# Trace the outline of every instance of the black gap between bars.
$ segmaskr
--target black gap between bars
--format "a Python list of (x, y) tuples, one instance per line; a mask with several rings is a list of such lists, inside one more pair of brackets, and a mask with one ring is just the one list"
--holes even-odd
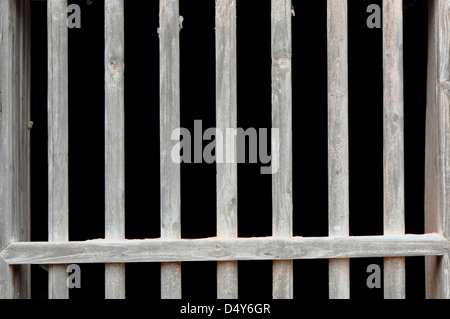
[(69, 67), (68, 71), (69, 81), (69, 241), (80, 241), (104, 237), (104, 186), (105, 182), (104, 165), (104, 114), (105, 110), (104, 91), (104, 1), (96, 1), (89, 5), (84, 1), (68, 1), (69, 4), (76, 4), (80, 6), (82, 17), (82, 28), (68, 29), (69, 57)]
[(292, 4), (296, 15), (292, 17), (292, 53), (293, 117), (292, 121), (293, 135), (293, 166), (294, 222), (293, 233), (297, 236), (311, 237), (328, 236), (328, 212), (327, 153), (327, 21), (327, 10), (326, 1), (304, 1), (294, 0)]
[[(180, 33), (180, 69), (181, 127), (189, 130), (191, 137), (191, 163), (181, 163), (181, 233), (183, 238), (197, 238), (212, 237), (216, 235), (216, 164), (208, 164), (202, 160), (202, 163), (194, 163), (194, 145), (196, 137), (194, 133), (194, 120), (202, 121), (202, 135), (205, 130), (216, 126), (215, 109), (215, 9), (214, 1), (200, 1), (182, 0), (180, 4), (180, 14), (184, 19)], [(208, 141), (204, 141), (201, 149), (208, 144)]]
[(127, 239), (160, 238), (160, 118), (159, 95), (160, 88), (159, 69), (159, 39), (157, 31), (159, 26), (159, 1), (144, 1), (138, 5), (131, 1), (125, 1), (125, 142), (125, 189), (126, 193), (125, 206), (126, 218), (125, 225)]
[[(258, 143), (261, 137), (259, 129), (267, 129), (268, 135), (267, 146), (268, 154), (272, 153), (270, 143), (272, 122), (271, 117), (271, 35), (270, 17), (271, 7), (270, 0), (258, 1), (258, 5), (250, 1), (237, 1), (237, 96), (238, 104), (237, 109), (238, 127), (244, 130), (255, 128), (258, 136)], [(249, 141), (247, 137), (246, 142), (246, 162), (238, 164), (238, 233), (240, 237), (272, 236), (272, 175), (261, 175), (261, 167), (269, 164), (261, 164), (259, 154), (257, 163), (249, 163)], [(244, 152), (241, 148), (238, 152)], [(258, 145), (258, 155), (260, 150)]]
[(381, 6), (381, 0), (373, 1), (366, 0), (360, 1), (350, 0), (348, 4), (349, 72), (349, 155), (350, 219), (350, 235), (383, 235), (383, 86), (382, 29), (371, 29), (367, 27), (366, 21), (369, 14), (365, 12), (371, 3)]

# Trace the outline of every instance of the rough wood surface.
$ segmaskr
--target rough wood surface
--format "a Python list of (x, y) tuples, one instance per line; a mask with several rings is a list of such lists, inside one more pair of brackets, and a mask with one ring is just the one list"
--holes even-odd
[[(450, 234), (450, 111), (450, 97), (449, 93), (450, 83), (450, 0), (429, 1), (429, 37), (427, 88), (426, 150), (425, 177), (425, 231), (439, 233), (448, 238)], [(439, 257), (431, 256), (426, 258), (426, 298), (450, 298), (450, 263), (449, 254)]]
[[(16, 125), (14, 121), (14, 112), (17, 108), (14, 92), (14, 33), (17, 32), (15, 21), (15, 1), (2, 1), (0, 4), (0, 222), (0, 249), (5, 248), (8, 243), (14, 239), (16, 226), (14, 217), (15, 211), (15, 206), (13, 200), (15, 190), (12, 171), (16, 166), (14, 159), (14, 150)], [(5, 299), (11, 299), (15, 297), (18, 288), (14, 281), (14, 271), (0, 257), (0, 298)]]
[[(237, 96), (236, 25), (236, 0), (216, 0), (215, 24), (216, 28), (216, 116), (217, 128), (224, 132), (229, 128), (237, 128)], [(234, 152), (234, 163), (217, 163), (217, 238), (232, 239), (237, 238), (237, 152)], [(217, 299), (236, 299), (238, 295), (238, 262), (218, 262), (217, 267)], [(238, 144), (234, 139), (234, 150)]]
[[(68, 241), (68, 124), (68, 41), (67, 14), (67, 0), (48, 0), (48, 16), (47, 20), (48, 26), (48, 197), (48, 221), (49, 241)], [(66, 266), (50, 266), (49, 271), (49, 299), (68, 299), (68, 294)]]
[[(105, 7), (105, 236), (106, 240), (125, 240), (125, 157), (124, 118), (125, 114), (124, 103), (124, 0), (105, 0)], [(125, 299), (125, 265), (115, 264), (105, 264), (105, 298), (110, 299)]]
[(8, 264), (53, 264), (76, 263), (100, 263), (111, 262), (115, 263), (138, 262), (215, 261), (258, 260), (274, 260), (348, 258), (416, 256), (425, 256), (432, 255), (441, 256), (447, 253), (450, 244), (448, 240), (439, 234), (428, 234), (426, 235), (341, 237), (314, 237), (306, 238), (302, 237), (282, 238), (265, 237), (261, 238), (243, 238), (226, 240), (217, 238), (197, 239), (168, 240), (156, 239), (119, 241), (97, 240), (82, 242), (33, 242), (11, 243), (0, 255)]
[[(159, 30), (160, 46), (160, 126), (161, 170), (160, 176), (161, 192), (161, 239), (181, 239), (180, 218), (181, 214), (180, 187), (180, 165), (173, 162), (171, 156), (172, 142), (171, 137), (173, 130), (180, 127), (180, 86), (179, 25), (180, 21), (178, 0), (160, 0), (160, 26)], [(181, 299), (181, 263), (167, 264), (161, 264), (161, 298), (166, 299)]]
[[(20, 36), (20, 56), (19, 60), (20, 66), (19, 74), (20, 78), (20, 88), (19, 101), (20, 105), (19, 118), (19, 168), (18, 172), (19, 176), (19, 180), (18, 184), (19, 190), (19, 219), (20, 227), (18, 237), (20, 241), (30, 241), (31, 237), (31, 233), (30, 196), (31, 192), (30, 183), (30, 125), (31, 121), (30, 114), (30, 91), (31, 69), (30, 65), (31, 61), (31, 30), (30, 2), (27, 0), (19, 0), (18, 5), (19, 9), (18, 12)], [(31, 298), (31, 269), (29, 265), (24, 265), (15, 271), (19, 272), (18, 278), (21, 286), (20, 291), (26, 292), (22, 297)]]
[[(327, 0), (328, 72), (328, 162), (329, 236), (349, 236), (349, 169), (348, 136), (348, 43), (347, 20), (347, 0)], [(348, 299), (350, 295), (350, 263), (348, 259), (329, 260), (329, 298), (334, 299)]]
[[(29, 47), (27, 42), (29, 34), (29, 4), (23, 0), (9, 0), (0, 2), (0, 251), (11, 241), (29, 241), (29, 193), (25, 191), (29, 186), (28, 132), (26, 127), (29, 113)], [(10, 267), (0, 257), (0, 299), (25, 298), (29, 297), (30, 293), (29, 279), (30, 275), (28, 266)]]
[[(384, 174), (384, 235), (400, 235), (405, 233), (404, 214), (405, 209), (404, 198), (404, 164), (403, 103), (403, 17), (403, 9), (402, 0), (384, 0), (383, 5), (383, 72), (384, 94), (384, 124), (383, 154)], [(389, 299), (405, 299), (405, 258), (396, 258), (384, 260), (384, 298)]]
[[(272, 154), (279, 153), (279, 170), (272, 175), (273, 227), (273, 236), (279, 238), (287, 238), (292, 237), (293, 201), (292, 184), (292, 72), (291, 63), (292, 51), (291, 18), (292, 13), (291, 0), (272, 0), (271, 7), (271, 34), (272, 56), (272, 127), (279, 129), (279, 140), (272, 138)], [(293, 261), (288, 261), (273, 262), (273, 299), (293, 299)], [(272, 157), (273, 161), (278, 157)]]

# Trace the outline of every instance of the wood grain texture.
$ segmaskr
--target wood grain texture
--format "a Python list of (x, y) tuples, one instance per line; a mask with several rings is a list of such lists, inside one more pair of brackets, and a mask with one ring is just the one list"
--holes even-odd
[[(348, 45), (347, 0), (327, 0), (328, 74), (328, 174), (329, 222), (329, 236), (349, 236), (349, 173), (348, 130)], [(329, 299), (348, 299), (350, 295), (350, 262), (347, 258), (337, 260), (329, 260)]]
[[(216, 0), (215, 24), (216, 32), (216, 127), (223, 132), (230, 128), (237, 129), (237, 83), (236, 38), (236, 0)], [(237, 152), (234, 152), (234, 163), (217, 163), (217, 237), (223, 239), (237, 239)], [(218, 262), (217, 267), (217, 299), (236, 299), (238, 295), (238, 262)], [(237, 143), (235, 139), (233, 149), (237, 149)]]
[[(404, 195), (404, 145), (403, 84), (403, 9), (402, 0), (383, 0), (383, 75), (384, 92), (383, 141), (384, 187), (384, 235), (402, 235), (405, 231), (404, 214), (405, 210)], [(384, 261), (384, 298), (389, 299), (405, 299), (405, 261), (403, 257)]]
[[(29, 48), (27, 40), (29, 35), (29, 4), (22, 0), (7, 0), (0, 3), (0, 251), (11, 241), (29, 241), (29, 193), (25, 191), (29, 186), (28, 179), (29, 175), (28, 142), (28, 135), (26, 125), (29, 108), (28, 90), (29, 76)], [(29, 266), (11, 267), (0, 257), (0, 299), (26, 298), (30, 297), (29, 276)]]
[[(271, 0), (271, 30), (272, 64), (272, 127), (279, 129), (279, 140), (272, 138), (272, 154), (279, 153), (279, 170), (272, 175), (273, 228), (272, 233), (275, 238), (287, 238), (292, 237), (293, 204), (292, 181), (292, 71), (291, 63), (292, 53), (291, 18), (291, 0)], [(293, 261), (288, 261), (273, 262), (273, 299), (293, 299)]]
[[(450, 233), (450, 106), (450, 99), (449, 95), (450, 81), (450, 0), (438, 0), (429, 2), (428, 56), (426, 138), (425, 185), (425, 231), (439, 233), (448, 238)], [(431, 256), (426, 258), (426, 297), (430, 299), (441, 298), (450, 299), (450, 263), (449, 254), (439, 257)]]
[[(180, 165), (173, 162), (171, 156), (172, 143), (171, 136), (173, 130), (180, 127), (180, 72), (179, 31), (180, 27), (179, 8), (178, 0), (160, 0), (160, 25), (159, 29), (160, 47), (160, 126), (161, 170), (160, 174), (161, 182), (161, 238), (174, 240), (181, 238), (180, 218), (181, 214), (180, 185)], [(181, 299), (181, 263), (167, 264), (161, 264), (161, 298), (166, 299)]]
[[(125, 127), (124, 90), (124, 61), (125, 57), (124, 48), (125, 37), (124, 32), (124, 0), (105, 0), (105, 7), (105, 240), (125, 240)], [(105, 299), (125, 299), (125, 265), (115, 264), (105, 264)]]
[[(19, 176), (18, 186), (19, 190), (19, 221), (20, 227), (18, 230), (18, 237), (20, 241), (30, 241), (31, 237), (30, 193), (31, 195), (30, 178), (30, 105), (31, 69), (30, 65), (31, 61), (31, 29), (30, 2), (27, 0), (18, 0), (18, 22), (20, 33), (19, 66), (19, 75), (20, 79), (19, 82), (20, 92), (18, 97), (20, 105), (19, 118), (19, 144), (18, 148), (19, 156), (19, 168), (18, 172)], [(24, 265), (16, 269), (21, 287), (19, 290), (25, 292), (22, 297), (27, 298), (31, 298), (31, 269), (29, 265)]]
[[(47, 20), (48, 28), (48, 197), (48, 220), (49, 242), (55, 242), (68, 241), (68, 146), (68, 38), (67, 17), (67, 0), (47, 0), (48, 14)], [(49, 271), (49, 299), (68, 299), (68, 294), (66, 266), (50, 266)]]
[[(0, 219), (0, 249), (4, 249), (8, 243), (14, 239), (15, 235), (15, 221), (13, 217), (16, 212), (14, 211), (15, 207), (13, 200), (15, 190), (12, 171), (17, 168), (14, 159), (14, 154), (13, 145), (15, 144), (14, 137), (17, 127), (14, 121), (14, 111), (17, 110), (17, 106), (13, 89), (14, 87), (13, 82), (15, 77), (14, 68), (14, 32), (17, 32), (15, 21), (15, 1), (2, 1), (0, 4)], [(6, 264), (4, 260), (0, 257), (0, 299), (10, 299), (14, 298), (19, 287), (14, 282), (14, 272), (12, 268)]]
[(428, 256), (432, 255), (443, 256), (449, 250), (449, 241), (441, 235), (435, 234), (425, 235), (341, 237), (302, 237), (280, 238), (267, 237), (255, 238), (221, 239), (216, 238), (171, 240), (154, 239), (117, 241), (97, 240), (82, 242), (25, 242), (9, 244), (0, 255), (6, 262), (12, 265), (23, 264), (54, 264), (77, 263), (93, 263), (164, 262), (213, 261), (260, 260), (327, 259), (379, 257)]

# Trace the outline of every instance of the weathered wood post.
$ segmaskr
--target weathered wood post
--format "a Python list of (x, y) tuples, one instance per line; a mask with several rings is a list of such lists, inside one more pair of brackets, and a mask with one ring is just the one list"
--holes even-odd
[[(29, 0), (5, 0), (0, 2), (0, 252), (12, 241), (29, 241), (29, 193), (29, 140), (29, 91), (30, 31)], [(30, 278), (29, 265), (9, 266), (0, 256), (0, 299), (25, 298), (30, 297)]]
[[(448, 239), (450, 235), (450, 92), (450, 0), (429, 0), (429, 50), (428, 61), (426, 130), (425, 205), (425, 233), (433, 232), (441, 234)], [(450, 298), (450, 261), (448, 253), (443, 256), (434, 256), (426, 257), (426, 298)]]

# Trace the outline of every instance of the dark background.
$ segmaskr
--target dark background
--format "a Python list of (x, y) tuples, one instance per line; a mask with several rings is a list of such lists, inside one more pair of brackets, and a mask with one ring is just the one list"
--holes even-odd
[[(292, 19), (293, 66), (294, 236), (328, 236), (327, 215), (327, 71), (326, 0), (310, 1), (292, 0), (296, 15)], [(70, 240), (85, 240), (104, 237), (104, 32), (103, 0), (93, 0), (93, 5), (86, 5), (85, 1), (68, 1), (81, 5), (82, 28), (69, 30), (69, 66)], [(159, 185), (159, 76), (158, 1), (127, 1), (125, 5), (126, 59), (125, 83), (126, 107), (126, 236), (130, 239), (156, 238), (160, 236)], [(381, 0), (349, 0), (349, 106), (350, 158), (350, 235), (381, 235), (383, 230), (382, 30), (368, 28), (366, 8), (373, 3), (381, 5)], [(404, 1), (404, 40), (406, 233), (424, 233), (424, 173), (427, 37), (427, 1)], [(192, 130), (194, 120), (202, 119), (204, 129), (215, 126), (215, 9), (213, 0), (180, 0), (180, 13), (184, 18), (180, 39), (181, 51), (181, 126)], [(237, 5), (238, 96), (238, 127), (271, 128), (271, 77), (270, 0), (238, 0)], [(46, 2), (32, 2), (32, 153), (31, 157), (32, 241), (47, 241), (47, 55)], [(182, 164), (182, 238), (199, 238), (215, 236), (216, 224), (215, 164)], [(271, 176), (259, 174), (260, 164), (239, 164), (238, 181), (239, 237), (271, 236)], [(301, 260), (295, 262), (295, 298), (328, 299), (328, 260)], [(183, 263), (183, 298), (211, 299), (216, 297), (215, 262)], [(239, 297), (271, 299), (271, 261), (257, 262), (239, 262)], [(159, 264), (127, 264), (127, 298), (158, 299), (160, 290)], [(383, 299), (383, 289), (368, 289), (366, 267), (374, 262), (382, 267), (382, 258), (351, 260), (351, 299)], [(82, 288), (70, 292), (71, 298), (104, 298), (104, 278), (103, 265), (82, 265)], [(424, 257), (407, 258), (406, 298), (425, 298)], [(47, 275), (44, 269), (32, 266), (32, 298), (47, 298)]]

